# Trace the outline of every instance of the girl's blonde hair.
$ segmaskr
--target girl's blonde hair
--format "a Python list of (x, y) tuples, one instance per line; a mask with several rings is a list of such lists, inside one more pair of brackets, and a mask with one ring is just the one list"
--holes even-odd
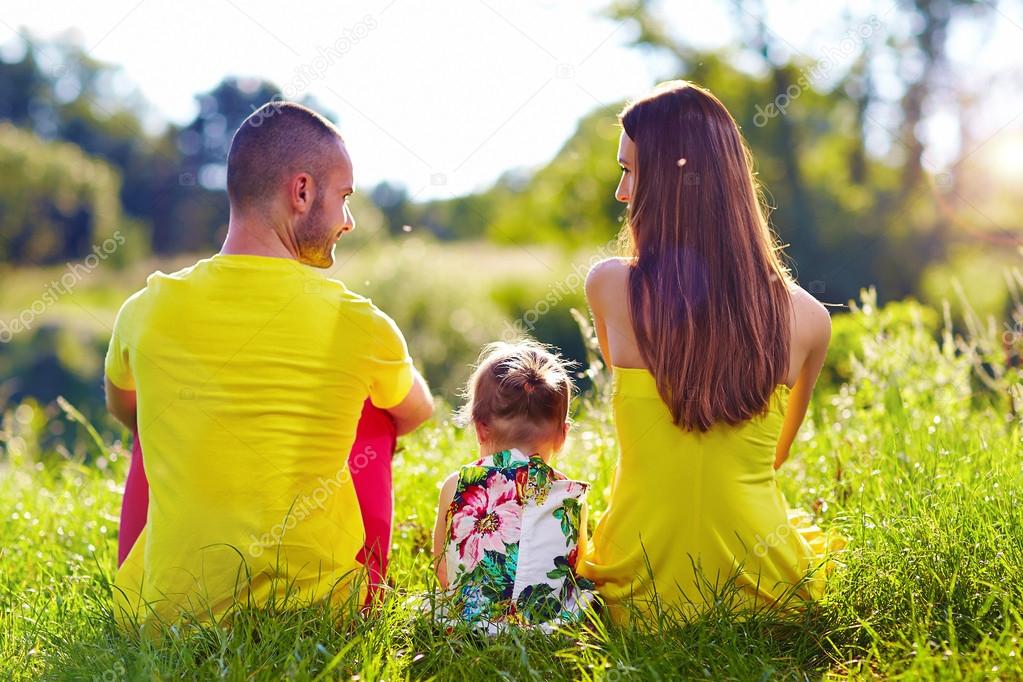
[(508, 442), (532, 443), (555, 435), (568, 419), (568, 411), (573, 385), (569, 372), (570, 363), (544, 345), (530, 339), (513, 343), (497, 342), (488, 345), (483, 349), (475, 370), (468, 382), (465, 403), (457, 415), (459, 422), (464, 426), (474, 423), (486, 424), (491, 430), (493, 439)]

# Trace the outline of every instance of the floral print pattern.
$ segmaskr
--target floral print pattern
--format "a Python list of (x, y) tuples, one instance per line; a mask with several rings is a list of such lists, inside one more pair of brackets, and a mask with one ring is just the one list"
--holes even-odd
[(444, 610), (448, 618), (492, 628), (506, 624), (547, 625), (580, 619), (583, 608), (593, 599), (592, 584), (575, 573), (580, 541), (585, 537), (584, 516), (586, 484), (567, 479), (536, 455), (528, 456), (513, 448), (462, 467), (447, 518), (446, 566), (449, 590)]
[(462, 492), (462, 504), (454, 514), (451, 523), (451, 539), (458, 547), (460, 560), (467, 571), (473, 570), (487, 551), (504, 552), (506, 546), (517, 541), (520, 530), (521, 510), (516, 498), (516, 484), (504, 477), (491, 475), (484, 484), (472, 484)]

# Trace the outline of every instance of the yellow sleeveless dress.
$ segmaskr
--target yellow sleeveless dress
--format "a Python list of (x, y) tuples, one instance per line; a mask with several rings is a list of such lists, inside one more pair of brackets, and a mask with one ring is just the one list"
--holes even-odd
[(631, 613), (648, 615), (660, 610), (691, 617), (700, 613), (717, 594), (732, 593), (733, 604), (751, 607), (765, 604), (781, 606), (791, 594), (799, 600), (818, 598), (822, 593), (825, 556), (842, 545), (841, 538), (823, 533), (806, 513), (790, 511), (775, 478), (773, 464), (790, 388), (780, 383), (772, 396), (768, 414), (735, 426), (720, 424), (703, 433), (686, 431), (675, 426), (656, 388), (655, 378), (645, 369), (617, 368), (613, 368), (613, 409), (619, 446), (619, 460), (611, 485), (609, 504), (596, 526), (586, 554), (579, 563), (579, 573), (593, 581), (616, 623), (629, 622)]

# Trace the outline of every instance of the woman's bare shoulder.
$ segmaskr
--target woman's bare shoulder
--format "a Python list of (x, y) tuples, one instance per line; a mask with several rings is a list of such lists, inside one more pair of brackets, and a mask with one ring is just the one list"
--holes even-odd
[(591, 301), (595, 299), (605, 299), (609, 296), (623, 295), (628, 278), (628, 274), (631, 264), (631, 259), (620, 257), (610, 257), (595, 263), (590, 269), (586, 278), (585, 287), (587, 296)]
[(793, 283), (790, 287), (790, 292), (794, 322), (794, 335), (811, 346), (826, 345), (830, 339), (831, 333), (831, 316), (827, 308), (815, 297), (797, 284)]

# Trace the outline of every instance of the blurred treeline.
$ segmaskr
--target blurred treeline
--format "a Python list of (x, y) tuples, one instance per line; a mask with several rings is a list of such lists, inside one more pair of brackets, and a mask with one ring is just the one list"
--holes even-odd
[[(669, 57), (674, 65), (664, 77), (684, 77), (709, 86), (733, 112), (750, 143), (773, 215), (771, 219), (802, 284), (826, 300), (844, 303), (865, 286), (876, 285), (883, 300), (919, 293), (929, 268), (953, 263), (964, 251), (1003, 251), (1020, 243), (1020, 217), (1007, 186), (1002, 193), (971, 153), (983, 140), (971, 139), (972, 107), (958, 100), (948, 65), (947, 42), (957, 21), (982, 26), (997, 19), (995, 7), (953, 0), (899, 4), (886, 16), (847, 17), (848, 32), (814, 59), (795, 54), (759, 20), (758, 3), (736, 3), (735, 21), (744, 33), (741, 49), (711, 54), (697, 52), (672, 37), (654, 2), (628, 0), (607, 10), (614, 18), (638, 25), (637, 46)], [(166, 125), (152, 132), (154, 115), (114, 67), (97, 62), (75, 43), (28, 40), (20, 54), (0, 62), (0, 118), (19, 128), (0, 127), (0, 162), (4, 179), (0, 205), (0, 250), (6, 262), (24, 264), (58, 263), (83, 256), (92, 245), (118, 227), (132, 232), (130, 254), (204, 252), (217, 248), (227, 222), (224, 159), (233, 131), (252, 110), (281, 93), (276, 85), (257, 79), (227, 78), (211, 91), (197, 95), (198, 115), (186, 126)], [(592, 111), (550, 163), (540, 169), (511, 169), (488, 190), (456, 199), (413, 203), (404, 187), (381, 183), (367, 192), (387, 231), (399, 237), (405, 225), (432, 233), (442, 240), (483, 239), (500, 243), (554, 243), (574, 249), (604, 244), (617, 232), (624, 209), (612, 198), (618, 172), (614, 154), (618, 131), (614, 117), (622, 102)], [(936, 105), (953, 103), (960, 117), (961, 157), (937, 176), (926, 171), (922, 120)], [(901, 86), (876, 86), (880, 69)], [(886, 146), (873, 152), (868, 137), (881, 134)], [(337, 117), (312, 100), (307, 102), (337, 121)]]
[[(1009, 319), (1004, 267), (1019, 261), (1021, 237), (1020, 180), (991, 173), (973, 125), (985, 89), (1019, 84), (1019, 74), (992, 74), (990, 82), (964, 81), (951, 69), (947, 52), (950, 33), (961, 23), (984, 29), (998, 14), (993, 5), (947, 0), (900, 2), (885, 16), (844, 17), (848, 36), (812, 58), (795, 54), (764, 25), (760, 3), (735, 3), (735, 22), (744, 34), (740, 47), (715, 53), (700, 53), (674, 37), (656, 2), (625, 0), (609, 8), (609, 15), (636, 28), (636, 45), (669, 64), (663, 78), (686, 78), (710, 87), (730, 109), (747, 137), (772, 214), (771, 220), (800, 284), (826, 302), (843, 304), (874, 284), (881, 302), (913, 296), (937, 305), (960, 283), (978, 311)], [(125, 243), (104, 262), (105, 278), (117, 267), (165, 267), (166, 260), (216, 251), (226, 229), (225, 160), (232, 133), (251, 111), (281, 93), (277, 85), (255, 78), (226, 78), (210, 92), (197, 94), (198, 114), (186, 125), (168, 124), (152, 111), (116, 67), (98, 62), (72, 40), (43, 41), (24, 36), (21, 48), (0, 51), (0, 253), (0, 309), (6, 322), (41, 294), (46, 278), (28, 276), (26, 268), (51, 268), (58, 273), (119, 231)], [(355, 274), (350, 284), (392, 313), (427, 366), (431, 380), (451, 398), (480, 342), (500, 338), (503, 324), (532, 313), (537, 321), (528, 331), (582, 361), (583, 348), (568, 308), (583, 305), (579, 274), (591, 254), (610, 255), (625, 210), (615, 200), (618, 101), (594, 109), (550, 162), (538, 169), (511, 169), (486, 191), (452, 199), (415, 202), (404, 187), (384, 182), (360, 192), (357, 213), (361, 228), (339, 247), (339, 256)], [(0, 400), (35, 395), (46, 401), (76, 385), (88, 403), (98, 395), (99, 360), (116, 304), (144, 281), (134, 272), (108, 286), (79, 286), (72, 303), (36, 317), (33, 329), (0, 346)], [(959, 156), (941, 170), (927, 169), (923, 122), (936, 105), (951, 105), (960, 129)], [(394, 269), (387, 253), (414, 238), (431, 258)], [(313, 100), (306, 102), (340, 124), (345, 122)], [(504, 245), (515, 257), (501, 258), (492, 248)], [(486, 257), (473, 258), (471, 244), (479, 244)]]
[[(1019, 216), (985, 221), (967, 205), (971, 190), (958, 163), (935, 179), (924, 170), (925, 145), (921, 133), (927, 103), (936, 97), (949, 98), (946, 43), (954, 21), (982, 21), (995, 10), (985, 5), (944, 0), (899, 7), (891, 16), (850, 18), (847, 37), (825, 49), (818, 60), (788, 55), (748, 7), (736, 10), (736, 21), (746, 32), (741, 60), (737, 52), (699, 53), (672, 39), (650, 2), (635, 0), (618, 4), (609, 11), (638, 25), (638, 46), (670, 55), (677, 65), (665, 77), (683, 77), (709, 86), (736, 116), (753, 149), (759, 175), (773, 210), (772, 225), (782, 238), (800, 279), (824, 297), (844, 304), (864, 285), (876, 284), (883, 298), (896, 299), (919, 291), (927, 267), (946, 262), (962, 244), (1017, 245)], [(0, 219), (0, 248), (6, 262), (20, 264), (58, 263), (84, 256), (91, 245), (119, 226), (132, 231), (134, 253), (174, 254), (208, 252), (219, 244), (227, 219), (224, 161), (232, 132), (257, 106), (280, 94), (276, 85), (256, 79), (227, 78), (210, 92), (197, 94), (198, 113), (191, 123), (152, 131), (151, 113), (114, 66), (97, 62), (75, 43), (28, 40), (20, 54), (0, 62), (0, 118), (18, 129), (0, 127), (0, 162), (4, 177)], [(404, 187), (382, 182), (368, 192), (391, 234), (399, 235), (404, 225), (431, 231), (441, 240), (484, 238), (498, 242), (551, 242), (573, 247), (603, 244), (617, 232), (623, 211), (613, 196), (618, 173), (614, 158), (617, 103), (594, 110), (546, 167), (533, 170), (510, 169), (490, 190), (451, 199), (413, 203)], [(898, 97), (874, 87), (878, 62), (903, 85)], [(961, 147), (966, 157), (978, 141), (969, 139), (970, 107), (963, 106)], [(889, 29), (899, 13), (909, 14), (915, 29), (902, 38)], [(889, 148), (872, 154), (867, 137), (883, 127)], [(333, 120), (338, 118), (314, 101), (307, 101)]]

